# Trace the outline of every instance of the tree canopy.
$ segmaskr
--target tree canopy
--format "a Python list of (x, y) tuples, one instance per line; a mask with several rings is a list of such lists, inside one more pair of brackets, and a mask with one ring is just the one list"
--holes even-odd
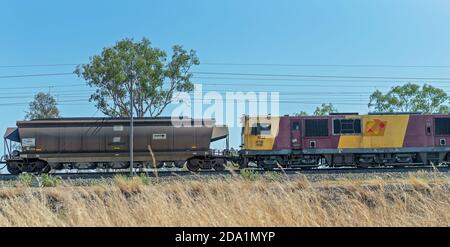
[(317, 107), (316, 108), (314, 112), (314, 115), (319, 116), (329, 115), (330, 113), (334, 113), (338, 112), (337, 108), (334, 107), (333, 104), (329, 103), (324, 103)]
[(308, 113), (305, 111), (301, 111), (293, 114), (296, 116), (308, 116)]
[[(331, 113), (335, 113), (338, 112), (337, 108), (334, 107), (333, 104), (329, 103), (324, 103), (319, 106), (317, 106), (313, 114), (313, 115), (320, 116), (327, 115)], [(305, 111), (301, 111), (293, 114), (296, 116), (308, 116), (309, 114)]]
[(420, 85), (409, 83), (401, 86), (395, 86), (385, 94), (378, 90), (371, 94), (368, 105), (369, 109), (378, 112), (412, 112), (435, 113), (448, 113), (450, 108), (446, 104), (450, 99), (442, 89), (431, 86), (432, 85), (425, 84), (421, 87)]
[(104, 48), (101, 54), (92, 56), (89, 64), (78, 66), (75, 72), (78, 76), (84, 78), (89, 86), (96, 88), (96, 92), (91, 95), (90, 100), (95, 102), (97, 107), (103, 114), (113, 117), (129, 117), (130, 100), (129, 93), (133, 87), (134, 100), (133, 104), (134, 115), (138, 117), (148, 116), (153, 117), (159, 116), (179, 92), (189, 92), (193, 90), (191, 67), (199, 64), (199, 60), (194, 50), (187, 51), (180, 45), (172, 46), (172, 55), (168, 61), (166, 51), (153, 47), (148, 39), (144, 38), (140, 42), (136, 42), (131, 39), (124, 39), (117, 42), (113, 47)]
[(32, 119), (41, 119), (58, 118), (59, 116), (59, 110), (57, 106), (57, 103), (54, 97), (48, 93), (38, 92), (34, 97), (33, 101), (29, 103), (29, 109), (26, 113), (25, 119), (31, 120)]

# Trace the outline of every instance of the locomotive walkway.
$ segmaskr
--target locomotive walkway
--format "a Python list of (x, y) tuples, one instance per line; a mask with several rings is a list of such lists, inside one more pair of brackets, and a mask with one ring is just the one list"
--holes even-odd
[[(288, 176), (305, 174), (303, 175), (314, 174), (343, 174), (388, 173), (403, 173), (423, 171), (429, 172), (450, 173), (450, 166), (428, 167), (415, 167), (393, 168), (323, 168), (303, 170), (297, 169), (287, 169), (279, 170), (281, 169), (270, 171), (275, 172)], [(210, 170), (195, 172), (176, 170), (165, 170), (156, 172), (152, 171), (142, 172), (136, 172), (136, 175), (145, 175), (151, 177), (178, 177), (195, 176), (199, 177), (210, 176), (237, 176), (242, 172), (239, 170), (232, 170), (218, 171)], [(130, 176), (129, 170), (128, 172), (82, 172), (50, 173), (50, 175), (59, 177), (64, 180), (85, 179), (111, 179), (118, 175), (125, 176)], [(16, 180), (18, 176), (7, 174), (0, 174), (0, 181), (7, 181)], [(263, 174), (269, 171), (260, 170), (254, 169), (255, 173)]]

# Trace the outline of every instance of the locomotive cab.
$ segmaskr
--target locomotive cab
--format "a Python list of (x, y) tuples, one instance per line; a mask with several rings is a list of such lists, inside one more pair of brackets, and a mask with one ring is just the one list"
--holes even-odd
[(243, 134), (242, 132), (243, 139), (243, 150), (272, 150), (275, 142), (275, 139), (278, 133), (278, 129), (279, 117), (263, 116), (254, 117), (244, 116), (243, 127)]

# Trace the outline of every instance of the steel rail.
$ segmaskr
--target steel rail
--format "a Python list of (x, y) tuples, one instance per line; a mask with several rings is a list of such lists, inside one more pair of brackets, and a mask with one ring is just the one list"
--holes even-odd
[[(387, 173), (402, 173), (424, 171), (446, 173), (450, 172), (450, 166), (437, 166), (439, 167), (426, 166), (416, 167), (388, 168), (324, 168), (302, 169), (277, 169), (269, 171), (258, 169), (250, 169), (259, 174), (263, 174), (267, 172), (275, 172), (288, 175), (298, 175), (302, 174), (306, 175), (311, 174), (342, 174)], [(221, 171), (207, 170), (195, 172), (175, 170), (169, 171), (160, 171), (156, 172), (152, 171), (142, 172), (136, 172), (137, 175), (145, 175), (151, 177), (175, 177), (196, 176), (200, 177), (207, 176), (226, 176), (239, 175), (242, 170), (229, 170)], [(58, 177), (64, 180), (85, 179), (110, 179), (116, 176), (130, 176), (129, 171), (119, 172), (82, 172), (50, 173), (50, 175)], [(19, 176), (8, 174), (0, 174), (0, 181), (8, 181), (17, 180)]]

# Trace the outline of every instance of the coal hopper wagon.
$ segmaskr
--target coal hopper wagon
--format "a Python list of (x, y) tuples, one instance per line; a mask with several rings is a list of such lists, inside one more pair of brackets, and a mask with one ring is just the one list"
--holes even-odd
[[(7, 129), (4, 136), (6, 154), (4, 158), (8, 171), (12, 174), (18, 174), (22, 172), (31, 172), (38, 173), (52, 170), (73, 169), (126, 169), (130, 167), (129, 132), (130, 123), (129, 119), (105, 118), (63, 118), (57, 119), (22, 121), (16, 123), (17, 127)], [(134, 120), (134, 158), (133, 167), (140, 168), (160, 168), (164, 166), (179, 167), (187, 166), (189, 170), (208, 169), (223, 170), (226, 162), (221, 156), (215, 156), (210, 147), (212, 142), (223, 139), (228, 140), (228, 127), (214, 125), (214, 120), (203, 120), (183, 119), (181, 123), (174, 123), (171, 118), (139, 118)]]

